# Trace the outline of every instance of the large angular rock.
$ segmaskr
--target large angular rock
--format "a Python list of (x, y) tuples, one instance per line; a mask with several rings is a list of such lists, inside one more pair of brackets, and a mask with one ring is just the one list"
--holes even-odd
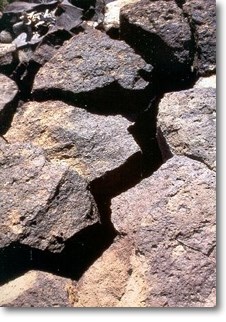
[(49, 163), (40, 148), (34, 147), (30, 144), (2, 144), (0, 151), (0, 202), (1, 206), (0, 223), (0, 248), (5, 247), (16, 241), (29, 246), (43, 250), (47, 249), (53, 252), (58, 252), (63, 249), (65, 241), (83, 229), (99, 221), (95, 203), (92, 196), (87, 189), (87, 184), (77, 173), (70, 170), (66, 166)]
[(112, 222), (120, 233), (127, 234), (134, 237), (136, 254), (142, 254), (149, 266), (146, 275), (148, 282), (148, 294), (145, 300), (146, 306), (168, 306), (172, 307), (215, 306), (215, 264), (214, 251), (216, 243), (215, 228), (215, 173), (199, 162), (188, 158), (175, 156), (166, 162), (159, 170), (136, 186), (112, 200)]
[(186, 77), (190, 72), (193, 60), (192, 43), (192, 34), (187, 20), (184, 16), (182, 10), (176, 5), (175, 1), (168, 1), (164, 0), (158, 1), (142, 0), (140, 1), (123, 7), (120, 14), (121, 30), (121, 37), (140, 53), (145, 60), (154, 66), (154, 72), (165, 81), (169, 76), (178, 79)]
[(15, 99), (16, 96), (18, 92), (18, 88), (14, 81), (4, 75), (0, 74), (0, 82), (1, 86), (0, 93), (0, 132), (2, 132), (4, 128), (4, 119), (11, 109), (11, 104)]
[(53, 275), (49, 273), (38, 271), (29, 271), (24, 275), (0, 287), (0, 306), (7, 307), (70, 307), (72, 306), (70, 294), (73, 287), (72, 281), (69, 279)]
[(104, 175), (108, 172), (120, 167), (133, 155), (140, 152), (140, 148), (127, 130), (132, 123), (120, 116), (108, 116), (92, 114), (83, 109), (74, 107), (58, 101), (49, 101), (44, 103), (30, 102), (24, 105), (14, 118), (12, 125), (4, 137), (10, 142), (22, 142), (31, 141), (36, 145), (41, 146), (45, 151), (49, 159), (57, 161), (68, 165), (89, 181), (93, 180)]
[(170, 150), (173, 154), (185, 155), (203, 162), (210, 168), (215, 170), (216, 166), (216, 89), (206, 87), (208, 88), (195, 88), (193, 89), (165, 94), (159, 105), (158, 123), (159, 131), (159, 138), (160, 146), (161, 147), (164, 155), (165, 146), (162, 142), (162, 136), (165, 140)]
[[(42, 67), (35, 78), (33, 90), (34, 94), (37, 99), (43, 99), (43, 95), (56, 98), (60, 95), (65, 99), (72, 99), (77, 104), (81, 104), (88, 107), (94, 103), (104, 105), (105, 111), (109, 111), (112, 107), (115, 101), (125, 108), (129, 105), (134, 105), (138, 102), (133, 102), (133, 94), (131, 91), (142, 93), (149, 84), (145, 79), (152, 69), (151, 65), (147, 65), (141, 57), (135, 54), (133, 50), (124, 42), (110, 39), (107, 35), (97, 30), (92, 30), (80, 34), (74, 37), (66, 43), (50, 61)], [(141, 95), (140, 100), (144, 99)]]
[(14, 55), (16, 50), (16, 46), (14, 44), (10, 44), (0, 43), (0, 69), (1, 71), (8, 67), (9, 66), (13, 64), (14, 60)]
[(185, 0), (183, 6), (183, 12), (187, 15), (191, 25), (194, 31), (194, 36), (196, 44), (196, 55), (194, 63), (194, 67), (197, 71), (199, 75), (207, 75), (214, 72), (216, 69), (216, 0)]

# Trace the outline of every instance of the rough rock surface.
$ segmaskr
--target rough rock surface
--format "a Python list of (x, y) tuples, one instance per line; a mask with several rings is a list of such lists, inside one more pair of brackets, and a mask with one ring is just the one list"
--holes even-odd
[(211, 75), (213, 76), (205, 77), (200, 77), (194, 86), (194, 88), (208, 88), (213, 87), (211, 88), (216, 88), (216, 75)]
[(0, 74), (0, 82), (1, 86), (0, 93), (0, 133), (4, 132), (5, 126), (5, 122), (4, 124), (5, 119), (7, 116), (11, 111), (12, 107), (12, 103), (14, 102), (15, 98), (18, 93), (18, 88), (15, 82), (13, 81), (9, 78), (4, 75)]
[(193, 59), (192, 48), (192, 37), (190, 28), (187, 20), (184, 16), (182, 10), (178, 7), (174, 1), (167, 1), (163, 0), (159, 1), (142, 0), (136, 3), (122, 7), (120, 18), (121, 24), (121, 37), (140, 53), (145, 60), (154, 66), (154, 71), (162, 75), (167, 78), (169, 76), (181, 77), (190, 71)]
[(0, 306), (11, 307), (70, 307), (71, 305), (70, 291), (73, 287), (71, 280), (53, 275), (49, 273), (38, 271), (29, 271), (24, 275), (6, 284), (0, 288)]
[(5, 247), (16, 241), (42, 250), (47, 249), (54, 252), (61, 251), (64, 246), (64, 241), (68, 239), (83, 229), (99, 221), (96, 208), (95, 203), (90, 193), (86, 190), (87, 184), (77, 173), (70, 170), (67, 167), (49, 163), (46, 159), (41, 149), (33, 147), (31, 144), (2, 144), (0, 148), (0, 202), (1, 206), (0, 227), (0, 248)]
[(162, 144), (163, 156), (164, 154), (164, 146), (161, 142), (163, 136), (170, 150), (174, 154), (185, 155), (203, 162), (212, 169), (216, 169), (216, 89), (212, 88), (196, 88), (189, 90), (171, 93), (167, 93), (161, 101), (159, 105), (158, 123), (159, 131), (159, 139), (160, 145)]
[(146, 306), (168, 306), (172, 307), (197, 306), (213, 306), (215, 301), (214, 291), (215, 287), (215, 266), (214, 251), (216, 243), (215, 234), (215, 172), (211, 171), (203, 164), (185, 157), (179, 157), (175, 156), (169, 160), (155, 173), (130, 190), (118, 196), (112, 200), (112, 220), (117, 230), (121, 233), (125, 233), (129, 235), (133, 232), (136, 252), (144, 255), (148, 265), (147, 277), (148, 281), (148, 295), (146, 299)]
[[(39, 100), (46, 91), (56, 96), (59, 91), (67, 93), (67, 97), (72, 94), (74, 101), (80, 101), (84, 95), (95, 93), (92, 98), (97, 100), (97, 96), (102, 101), (107, 98), (109, 105), (120, 93), (120, 89), (131, 91), (143, 91), (149, 83), (140, 75), (149, 73), (152, 69), (151, 65), (146, 64), (142, 58), (134, 53), (134, 52), (127, 44), (122, 41), (113, 40), (101, 32), (96, 30), (92, 30), (75, 36), (64, 45), (51, 60), (42, 67), (35, 78), (33, 89), (35, 95)], [(92, 104), (89, 99), (86, 104)], [(104, 108), (109, 109), (108, 105)]]
[(183, 12), (187, 15), (194, 33), (195, 43), (196, 41), (196, 55), (193, 67), (197, 69), (199, 75), (207, 75), (216, 71), (216, 0), (186, 0), (183, 6)]
[(131, 156), (140, 151), (140, 149), (127, 129), (132, 123), (120, 116), (108, 116), (92, 114), (83, 109), (74, 107), (58, 101), (49, 101), (43, 103), (31, 102), (24, 105), (19, 111), (15, 117), (11, 127), (5, 136), (10, 143), (31, 141), (36, 145), (41, 146), (45, 151), (49, 158), (65, 164), (66, 163), (89, 181), (102, 176), (108, 172), (117, 168), (124, 164)]

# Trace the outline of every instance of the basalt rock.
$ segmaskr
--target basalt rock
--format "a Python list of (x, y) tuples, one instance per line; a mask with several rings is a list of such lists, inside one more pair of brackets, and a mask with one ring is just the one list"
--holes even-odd
[(67, 307), (72, 307), (70, 293), (73, 288), (72, 280), (53, 275), (49, 273), (38, 271), (29, 271), (24, 275), (6, 284), (0, 288), (0, 306), (9, 307)]
[(134, 237), (136, 254), (141, 254), (145, 258), (148, 268), (146, 275), (148, 282), (148, 294), (145, 300), (145, 305), (153, 307), (157, 306), (184, 307), (215, 306), (215, 247), (216, 243), (215, 230), (215, 173), (207, 168), (204, 164), (185, 157), (174, 157), (169, 160), (155, 173), (130, 190), (118, 196), (112, 200), (112, 221), (119, 232)]
[(163, 0), (159, 1), (143, 0), (123, 7), (120, 14), (121, 30), (120, 36), (138, 52), (139, 52), (146, 61), (154, 66), (154, 71), (160, 86), (162, 87), (164, 82), (181, 81), (188, 77), (191, 72), (191, 68), (193, 61), (193, 48), (192, 35), (188, 21), (181, 10), (174, 1), (167, 1)]
[[(48, 97), (71, 99), (76, 104), (87, 106), (99, 105), (103, 107), (105, 111), (116, 108), (124, 110), (130, 106), (140, 107), (142, 101), (150, 101), (150, 92), (145, 92), (149, 84), (146, 78), (150, 77), (152, 67), (144, 62), (142, 58), (134, 53), (134, 52), (127, 44), (122, 41), (112, 40), (108, 36), (97, 30), (91, 30), (75, 36), (65, 44), (49, 62), (45, 66), (41, 68), (36, 77), (34, 83), (33, 92), (36, 99), (43, 99), (43, 96)], [(144, 95), (148, 93), (148, 98)]]
[(159, 130), (158, 137), (163, 156), (165, 159), (167, 156), (167, 146), (173, 154), (185, 155), (203, 162), (212, 169), (216, 170), (216, 89), (209, 87), (205, 88), (196, 88), (184, 91), (171, 93), (167, 93), (161, 101), (159, 106), (158, 123)]
[(196, 44), (196, 52), (194, 64), (194, 68), (196, 69), (198, 74), (204, 76), (211, 74), (216, 71), (216, 0), (186, 0), (182, 7), (185, 14), (188, 18), (190, 22), (191, 27), (193, 31)]
[(17, 64), (18, 62), (17, 58), (15, 54), (16, 50), (16, 46), (14, 44), (4, 43), (0, 43), (0, 72), (2, 72), (6, 74), (10, 74), (13, 70)]
[(33, 247), (43, 250), (47, 249), (53, 252), (60, 252), (64, 247), (64, 242), (71, 237), (83, 229), (98, 222), (99, 218), (94, 200), (90, 193), (87, 190), (87, 184), (77, 173), (70, 170), (65, 166), (55, 164), (47, 161), (41, 149), (34, 147), (30, 144), (1, 144), (0, 162), (1, 166), (0, 171), (0, 201), (1, 205), (0, 226), (0, 247), (3, 248), (14, 242), (18, 242)]
[(127, 129), (133, 123), (120, 116), (108, 116), (92, 114), (83, 109), (74, 107), (58, 101), (50, 101), (42, 103), (30, 102), (22, 107), (14, 118), (12, 126), (5, 136), (9, 143), (32, 141), (35, 145), (40, 146), (44, 149), (49, 159), (68, 165), (89, 181), (101, 177), (125, 164), (127, 160), (135, 154), (140, 153), (140, 149)]

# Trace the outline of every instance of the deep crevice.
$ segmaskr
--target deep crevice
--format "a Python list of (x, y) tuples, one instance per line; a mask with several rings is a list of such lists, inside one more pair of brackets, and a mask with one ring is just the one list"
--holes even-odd
[(12, 101), (6, 105), (2, 111), (0, 113), (0, 136), (3, 136), (7, 132), (10, 127), (15, 113), (17, 109), (19, 104), (19, 100), (20, 94), (18, 93)]
[(40, 102), (48, 100), (60, 100), (68, 104), (78, 107), (83, 108), (92, 113), (103, 115), (115, 115), (120, 114), (129, 119), (133, 121), (136, 120), (137, 115), (144, 111), (149, 104), (153, 94), (153, 86), (151, 85), (147, 86), (144, 90), (131, 90), (122, 88), (117, 82), (115, 82), (103, 88), (98, 88), (92, 91), (86, 92), (82, 92), (75, 94), (71, 92), (58, 89), (35, 90), (32, 95), (32, 99)]
[(65, 242), (65, 247), (61, 253), (52, 253), (46, 250), (44, 251), (40, 250), (18, 243), (14, 243), (4, 249), (0, 249), (0, 285), (8, 282), (22, 275), (30, 270), (39, 270), (48, 272), (60, 276), (73, 279), (74, 280), (78, 280), (91, 264), (92, 265), (111, 244), (116, 236), (115, 232), (109, 231), (104, 225), (96, 224), (87, 228), (86, 228)]

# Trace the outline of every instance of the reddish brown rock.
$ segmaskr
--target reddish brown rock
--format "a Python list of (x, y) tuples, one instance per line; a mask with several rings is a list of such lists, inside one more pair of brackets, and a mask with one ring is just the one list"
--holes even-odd
[(22, 276), (0, 287), (0, 306), (7, 307), (35, 307), (39, 308), (48, 307), (72, 307), (71, 299), (71, 291), (74, 287), (72, 281), (69, 279), (56, 276), (49, 273), (38, 271), (30, 271)]
[(54, 164), (47, 161), (42, 150), (29, 144), (2, 144), (0, 151), (0, 162), (1, 166), (0, 171), (0, 202), (1, 206), (0, 223), (0, 247), (3, 248), (14, 242), (18, 242), (33, 247), (43, 250), (47, 249), (53, 252), (60, 252), (64, 247), (64, 242), (71, 237), (83, 229), (98, 222), (99, 219), (95, 203), (91, 195), (87, 190), (87, 184), (77, 173), (70, 170), (66, 166)]
[(68, 165), (89, 181), (91, 181), (121, 166), (133, 155), (140, 152), (140, 148), (127, 130), (132, 123), (119, 115), (115, 116), (108, 116), (92, 114), (83, 109), (74, 107), (58, 101), (49, 101), (44, 103), (30, 102), (24, 105), (17, 114), (14, 119), (11, 127), (5, 137), (10, 143), (32, 141), (35, 145), (40, 146), (44, 149), (49, 159)]
[(158, 121), (159, 133), (158, 139), (164, 156), (166, 148), (162, 138), (164, 138), (170, 150), (174, 154), (185, 155), (203, 162), (212, 169), (216, 170), (216, 89), (210, 87), (202, 88), (196, 88), (193, 89), (165, 94), (159, 105)]
[(112, 221), (117, 230), (134, 238), (136, 252), (144, 256), (149, 268), (146, 274), (148, 282), (148, 295), (145, 300), (146, 306), (168, 306), (172, 307), (213, 306), (215, 302), (214, 298), (215, 282), (215, 264), (214, 252), (216, 243), (215, 228), (215, 184), (215, 173), (211, 171), (202, 163), (183, 157), (174, 157), (169, 160), (155, 173), (151, 177), (144, 180), (136, 186), (112, 200)]

